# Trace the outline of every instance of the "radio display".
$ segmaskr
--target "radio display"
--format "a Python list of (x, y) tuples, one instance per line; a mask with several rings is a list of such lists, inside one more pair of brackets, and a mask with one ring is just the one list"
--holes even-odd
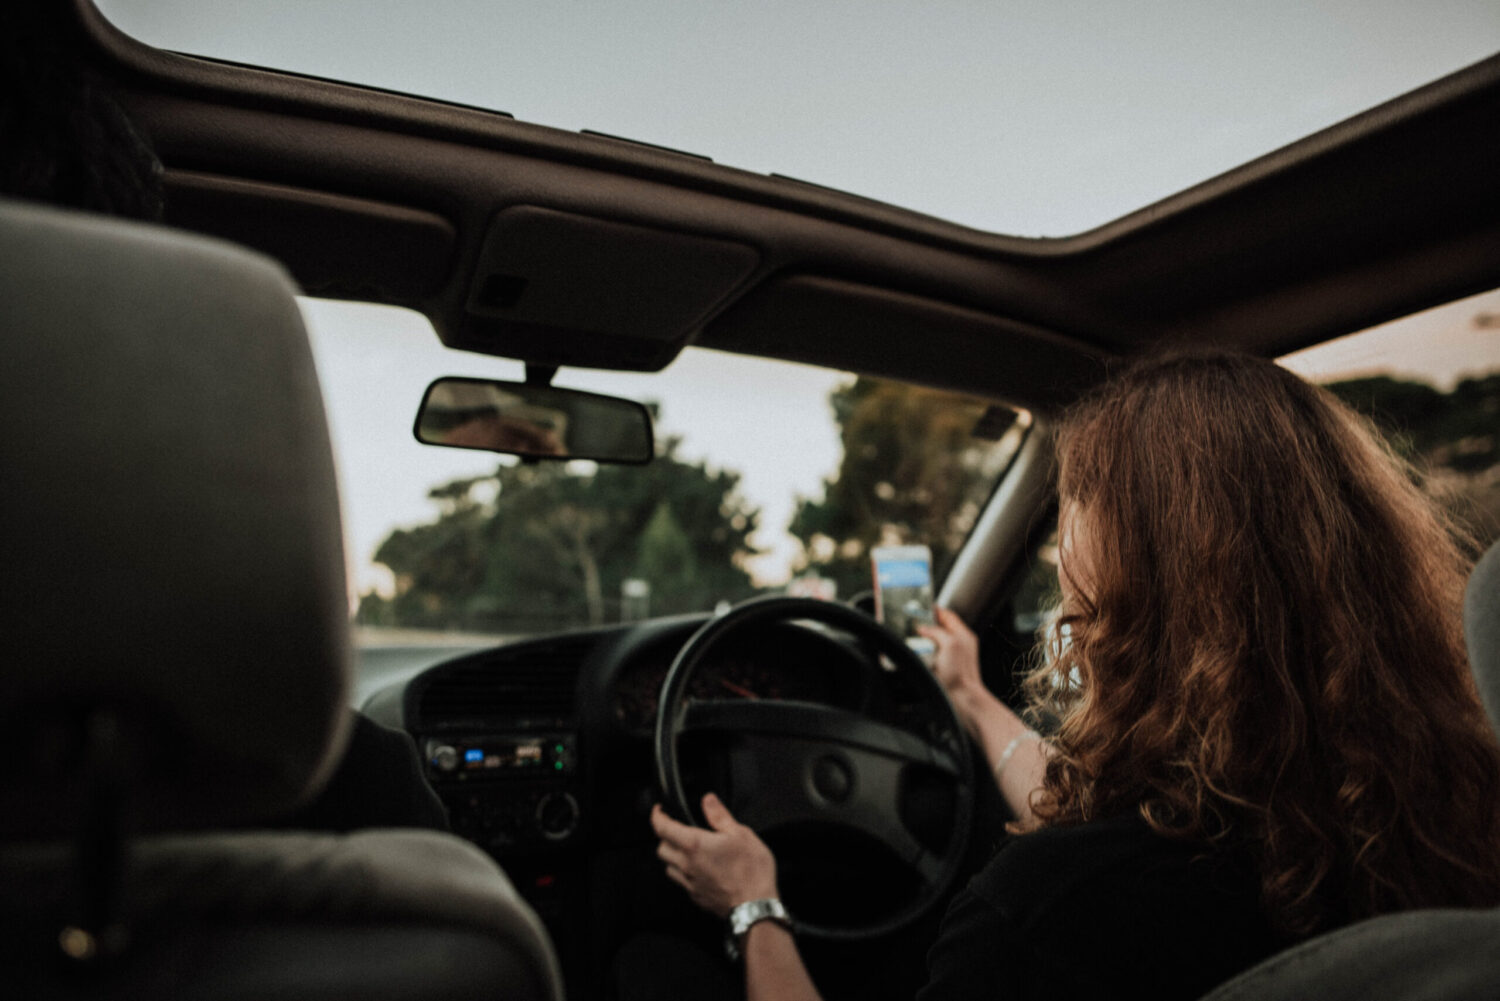
[(532, 740), (520, 742), (487, 742), (482, 746), (468, 746), (461, 749), (463, 771), (511, 770), (540, 768), (544, 764), (542, 740)]
[(429, 773), (432, 777), (450, 776), (459, 780), (530, 776), (555, 773), (571, 776), (575, 767), (574, 735), (564, 733), (527, 734), (506, 734), (474, 735), (449, 742), (437, 737), (427, 739), (426, 751)]

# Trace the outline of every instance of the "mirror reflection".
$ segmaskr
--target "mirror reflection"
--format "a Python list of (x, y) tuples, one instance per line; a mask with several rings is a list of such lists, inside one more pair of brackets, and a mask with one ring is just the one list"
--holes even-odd
[(417, 439), (427, 444), (492, 451), (534, 458), (579, 459), (620, 463), (646, 463), (653, 457), (652, 421), (644, 405), (628, 400), (551, 386), (454, 377), (435, 380), (425, 394), (414, 429)]

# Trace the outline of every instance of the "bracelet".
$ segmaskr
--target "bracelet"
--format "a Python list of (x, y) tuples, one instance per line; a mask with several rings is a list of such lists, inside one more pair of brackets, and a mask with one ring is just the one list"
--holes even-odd
[(1040, 735), (1034, 730), (1028, 730), (1012, 739), (1002, 751), (994, 767), (993, 772), (996, 783), (1000, 784), (1003, 774), (1011, 758), (1023, 740), (1040, 740)]

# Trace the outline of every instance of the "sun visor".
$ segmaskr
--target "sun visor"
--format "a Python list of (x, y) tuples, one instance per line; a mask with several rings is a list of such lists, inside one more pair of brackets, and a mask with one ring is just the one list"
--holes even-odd
[(435, 294), (443, 287), (454, 253), (455, 231), (447, 220), (432, 213), (402, 206), (308, 189), (172, 169), (166, 176), (168, 224), (221, 237), (259, 250), (281, 261), (308, 294), (404, 304)]
[(715, 309), (754, 272), (761, 258), (755, 248), (732, 241), (654, 229), (523, 204), (504, 209), (495, 216), (487, 232), (469, 288), (464, 319), (458, 329), (448, 332), (448, 345), (543, 364), (656, 371), (668, 364)]
[[(1042, 412), (1057, 408), (1104, 374), (1103, 361), (1087, 346), (1022, 322), (909, 293), (816, 275), (785, 275), (767, 281), (713, 320), (698, 341), (701, 346), (857, 371), (999, 398)], [(964, 359), (962, 366), (954, 366), (952, 358)]]

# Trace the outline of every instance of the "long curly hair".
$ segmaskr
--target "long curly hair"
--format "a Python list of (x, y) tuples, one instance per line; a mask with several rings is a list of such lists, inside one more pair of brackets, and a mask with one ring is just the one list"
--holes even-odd
[(1227, 353), (1164, 355), (1136, 363), (1067, 413), (1058, 433), (1058, 477), (1065, 519), (1076, 516), (1091, 540), (1087, 574), (1027, 687), (1038, 710), (1060, 721), (1033, 811), (1045, 825), (1067, 825), (1136, 809), (1163, 836), (1239, 845), (1256, 860), (1266, 915), (1283, 934), (1296, 938), (1373, 914), (1414, 907), (1500, 903), (1500, 753), (1467, 668), (1460, 612), (1468, 560), (1449, 526), (1369, 424), (1333, 397), (1267, 360)]

